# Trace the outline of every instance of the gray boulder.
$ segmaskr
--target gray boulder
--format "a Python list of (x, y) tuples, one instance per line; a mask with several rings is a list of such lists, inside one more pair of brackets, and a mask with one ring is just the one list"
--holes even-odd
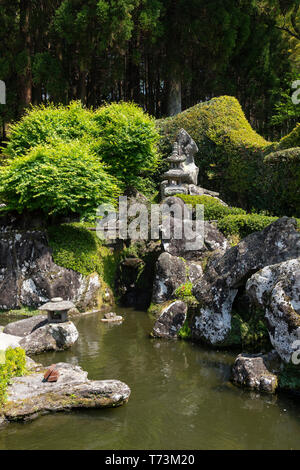
[(261, 354), (252, 355), (250, 354), (240, 354), (236, 359), (232, 369), (232, 382), (237, 385), (261, 392), (275, 393), (278, 385), (278, 379), (277, 375), (280, 369), (280, 359), (275, 350), (265, 355)]
[(22, 306), (37, 307), (54, 297), (61, 297), (65, 299), (71, 299), (81, 311), (97, 306), (101, 281), (98, 275), (84, 276), (70, 269), (63, 268), (54, 263), (46, 232), (35, 230), (20, 230), (13, 225), (9, 225), (8, 217), (0, 219), (0, 309), (6, 310), (18, 308)]
[(234, 247), (230, 249), (207, 268), (204, 275), (193, 288), (193, 293), (200, 304), (198, 310), (193, 316), (191, 326), (192, 336), (196, 339), (200, 339), (212, 345), (221, 345), (225, 340), (231, 329), (231, 315), (232, 305), (239, 288), (244, 287), (248, 279), (257, 271), (268, 265), (279, 263), (287, 260), (296, 258), (300, 256), (300, 234), (297, 230), (297, 225), (294, 219), (282, 217), (261, 231), (251, 234)]
[(300, 258), (288, 260), (284, 262), (266, 267), (256, 273), (247, 281), (246, 288), (247, 293), (253, 302), (263, 308), (266, 313), (265, 317), (267, 321), (269, 334), (271, 342), (283, 361), (287, 362), (291, 362), (292, 356), (295, 351), (299, 349), (300, 329)]
[(55, 351), (64, 350), (72, 346), (77, 340), (79, 336), (77, 329), (73, 323), (69, 321), (70, 322), (59, 323), (55, 324), (49, 323), (35, 330), (28, 335), (22, 338), (19, 344), (21, 348), (25, 350), (26, 354), (37, 354), (48, 351)]
[(177, 288), (188, 281), (195, 283), (202, 275), (202, 268), (200, 263), (187, 262), (183, 258), (177, 257), (165, 252), (160, 255), (156, 264), (156, 272), (153, 287), (152, 298), (152, 302), (156, 304), (161, 303), (174, 298), (174, 293)]
[(50, 383), (43, 380), (45, 369), (37, 366), (35, 371), (30, 375), (14, 378), (9, 386), (7, 391), (8, 395), (7, 405), (1, 410), (0, 421), (5, 422), (25, 421), (34, 419), (49, 412), (68, 411), (72, 409), (87, 408), (104, 408), (121, 406), (127, 402), (131, 392), (129, 387), (124, 383), (117, 380), (89, 380), (87, 372), (83, 371), (80, 367), (64, 363), (59, 363), (55, 365), (59, 373), (58, 381)]
[(47, 315), (38, 315), (32, 317), (10, 323), (6, 326), (3, 331), (4, 333), (21, 337), (25, 337), (33, 332), (37, 329), (48, 324)]
[(183, 325), (186, 319), (187, 313), (187, 306), (183, 301), (177, 300), (171, 304), (163, 310), (160, 316), (155, 323), (153, 329), (152, 334), (154, 337), (161, 338), (176, 339), (179, 331)]

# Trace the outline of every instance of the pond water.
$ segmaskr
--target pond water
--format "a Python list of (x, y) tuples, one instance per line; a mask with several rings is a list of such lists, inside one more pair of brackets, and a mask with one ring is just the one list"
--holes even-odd
[(0, 430), (0, 449), (173, 449), (300, 449), (300, 399), (286, 395), (275, 396), (261, 395), (236, 388), (229, 382), (230, 370), (235, 354), (210, 350), (189, 342), (156, 340), (148, 338), (153, 321), (145, 312), (139, 312), (128, 309), (118, 309), (117, 313), (124, 314), (125, 319), (122, 325), (109, 325), (100, 321), (100, 315), (94, 314), (75, 320), (80, 336), (78, 342), (67, 352), (48, 353), (36, 357), (37, 361), (47, 365), (57, 362), (66, 361), (80, 366), (87, 370), (91, 379), (120, 379), (131, 387), (132, 393), (128, 404), (120, 408), (101, 410), (80, 410), (67, 413), (49, 414), (27, 424), (11, 424)]

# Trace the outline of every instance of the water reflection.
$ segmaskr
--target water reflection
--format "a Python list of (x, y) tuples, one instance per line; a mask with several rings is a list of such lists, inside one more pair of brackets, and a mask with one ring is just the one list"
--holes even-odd
[(65, 360), (81, 366), (88, 371), (90, 379), (115, 378), (125, 381), (133, 389), (129, 403), (122, 408), (107, 410), (88, 410), (46, 416), (26, 425), (14, 424), (0, 431), (0, 449), (26, 448), (31, 449), (177, 449), (265, 449), (300, 448), (300, 400), (288, 397), (261, 395), (236, 388), (229, 381), (230, 367), (236, 354), (208, 350), (195, 344), (182, 341), (173, 342), (149, 339), (152, 321), (145, 313), (122, 309), (117, 312), (126, 316), (122, 325), (111, 325), (102, 323), (98, 315), (92, 315), (76, 321), (81, 336), (77, 344), (68, 352), (45, 354), (37, 357), (44, 365)]

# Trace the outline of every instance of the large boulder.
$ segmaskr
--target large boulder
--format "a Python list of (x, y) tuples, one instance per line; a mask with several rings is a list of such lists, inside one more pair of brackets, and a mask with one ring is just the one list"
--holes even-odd
[(0, 423), (2, 419), (2, 424), (10, 422), (31, 420), (47, 413), (82, 408), (99, 408), (116, 407), (125, 404), (128, 400), (131, 392), (129, 387), (124, 383), (117, 380), (89, 380), (87, 372), (83, 371), (80, 367), (64, 363), (59, 363), (55, 365), (59, 373), (59, 377), (57, 382), (45, 382), (43, 379), (45, 369), (37, 366), (35, 371), (32, 374), (21, 377), (14, 378), (8, 388), (7, 393), (8, 395), (6, 404), (0, 414)]
[(48, 351), (55, 351), (64, 350), (72, 346), (77, 340), (79, 336), (77, 329), (73, 323), (69, 321), (70, 322), (59, 323), (55, 324), (49, 323), (35, 330), (31, 333), (20, 340), (19, 344), (21, 348), (25, 350), (26, 354), (37, 354)]
[(23, 337), (27, 336), (33, 332), (37, 329), (48, 324), (47, 315), (36, 315), (36, 316), (13, 322), (12, 322), (5, 326), (3, 332), (7, 334), (14, 335), (19, 337)]
[(232, 369), (232, 380), (234, 384), (258, 391), (263, 392), (273, 393), (276, 391), (278, 384), (278, 375), (280, 368), (280, 359), (278, 354), (274, 351), (264, 355), (260, 354), (253, 355), (249, 354), (240, 354), (236, 359)]
[[(14, 348), (19, 347), (19, 343), (21, 339), (20, 337), (3, 333), (4, 332), (0, 332), (0, 352), (3, 351), (4, 351), (9, 348)], [(1, 362), (1, 357), (0, 359), (0, 364)]]
[(262, 231), (250, 234), (237, 245), (230, 249), (207, 268), (204, 275), (193, 288), (193, 293), (199, 303), (198, 311), (193, 316), (191, 324), (192, 336), (196, 339), (200, 339), (212, 345), (222, 345), (231, 331), (231, 314), (233, 302), (237, 294), (239, 288), (244, 288), (247, 281), (254, 273), (266, 266), (296, 258), (300, 256), (300, 234), (297, 230), (297, 225), (294, 219), (282, 217), (271, 224)]
[(156, 272), (153, 287), (152, 298), (152, 302), (156, 304), (164, 302), (173, 298), (175, 290), (181, 285), (189, 281), (193, 283), (202, 276), (202, 268), (200, 263), (186, 261), (182, 258), (173, 256), (167, 252), (160, 255), (156, 264)]
[(153, 328), (152, 336), (159, 338), (176, 339), (179, 331), (182, 327), (186, 319), (187, 313), (187, 305), (183, 301), (177, 300), (164, 309), (159, 317), (156, 321)]
[(246, 292), (254, 303), (262, 307), (266, 313), (265, 317), (267, 321), (268, 329), (271, 342), (283, 361), (290, 362), (295, 351), (299, 349), (300, 329), (300, 258), (288, 260), (284, 262), (266, 267), (251, 276), (246, 285)]
[(54, 297), (59, 297), (72, 300), (80, 310), (92, 309), (97, 306), (102, 281), (96, 273), (90, 276), (84, 276), (72, 270), (59, 266), (54, 263), (46, 232), (39, 230), (21, 230), (13, 224), (9, 225), (9, 218), (0, 218), (0, 309), (6, 310), (18, 308), (22, 306), (37, 307)]

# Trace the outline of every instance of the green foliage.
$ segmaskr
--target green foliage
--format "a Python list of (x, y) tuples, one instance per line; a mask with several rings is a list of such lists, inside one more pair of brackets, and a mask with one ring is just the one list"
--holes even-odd
[(199, 149), (195, 159), (199, 168), (200, 182), (202, 186), (220, 191), (226, 201), (237, 203), (246, 208), (254, 207), (263, 208), (263, 199), (260, 176), (264, 153), (273, 146), (254, 131), (246, 118), (238, 101), (234, 97), (222, 96), (194, 106), (173, 117), (158, 121), (158, 125), (161, 135), (161, 151), (166, 156), (170, 151), (171, 144), (175, 139), (180, 128), (184, 128), (195, 141)]
[(278, 149), (290, 149), (296, 147), (300, 147), (300, 123), (298, 123), (295, 127), (288, 135), (283, 137), (280, 141), (278, 147)]
[(52, 104), (28, 108), (21, 120), (10, 126), (8, 146), (3, 149), (6, 156), (13, 158), (24, 155), (31, 149), (39, 144), (50, 143), (59, 140), (69, 142), (75, 139), (80, 139), (89, 135), (93, 135), (95, 124), (92, 118), (93, 114), (92, 112), (82, 107), (81, 102), (72, 102), (67, 106), (60, 105), (56, 106)]
[(52, 226), (48, 228), (49, 242), (52, 252), (53, 258), (55, 263), (66, 268), (71, 269), (86, 276), (96, 272), (102, 277), (104, 281), (113, 289), (114, 287), (115, 275), (119, 259), (119, 254), (115, 251), (113, 252), (103, 244), (97, 236), (95, 231), (88, 230), (89, 224), (76, 223), (66, 224), (67, 223), (56, 226)]
[(191, 330), (188, 324), (188, 320), (186, 319), (182, 327), (181, 328), (178, 333), (178, 337), (180, 337), (182, 339), (186, 340), (190, 338), (191, 338)]
[(179, 194), (176, 196), (182, 199), (186, 204), (191, 204), (194, 208), (198, 204), (204, 205), (204, 216), (205, 220), (218, 220), (228, 215), (245, 214), (247, 213), (243, 209), (235, 207), (230, 207), (224, 206), (221, 202), (214, 198), (210, 196), (195, 196)]
[(58, 141), (50, 145), (39, 145), (28, 152), (26, 156), (16, 157), (10, 164), (0, 168), (0, 199), (7, 204), (7, 209), (13, 209), (20, 212), (24, 210), (40, 210), (47, 214), (68, 214), (73, 213), (82, 215), (94, 212), (97, 206), (106, 202), (112, 202), (119, 194), (117, 183), (107, 172), (105, 167), (98, 157), (91, 152), (89, 145), (76, 140), (68, 143)]
[(10, 310), (9, 311), (5, 310), (0, 310), (0, 315), (3, 314), (6, 316), (11, 317), (31, 317), (36, 315), (40, 315), (41, 313), (40, 311), (32, 307), (24, 306), (20, 307), (22, 308)]
[[(283, 213), (286, 215), (300, 217), (300, 145), (299, 147), (282, 150), (277, 151), (268, 155), (265, 159), (265, 163), (267, 170), (267, 179), (268, 194), (274, 209), (278, 214)], [(298, 126), (298, 138), (295, 132), (293, 142), (299, 140), (299, 136), (300, 126)]]
[(174, 294), (176, 299), (177, 299), (181, 300), (185, 302), (189, 305), (195, 305), (198, 303), (196, 299), (192, 293), (193, 284), (189, 281), (183, 284), (182, 284), (176, 289)]
[(242, 214), (240, 215), (231, 215), (227, 216), (220, 220), (218, 224), (218, 228), (223, 232), (225, 236), (237, 234), (242, 238), (243, 238), (251, 233), (262, 230), (277, 219), (277, 217), (271, 217), (258, 214), (248, 214), (244, 215)]
[(240, 314), (236, 312), (233, 312), (231, 322), (231, 330), (229, 335), (226, 340), (226, 345), (231, 346), (238, 346), (243, 348), (243, 350), (254, 352), (260, 352), (262, 349), (267, 350), (271, 349), (268, 331), (267, 329), (263, 311), (258, 309), (252, 309), (248, 315)]
[[(133, 103), (124, 103), (115, 103), (100, 108), (95, 112), (94, 119), (97, 125), (97, 135), (98, 139), (93, 143), (93, 148), (98, 155), (109, 165), (110, 172), (121, 181), (123, 187), (133, 186), (140, 190), (146, 188), (145, 180), (149, 181), (149, 175), (154, 172), (159, 163), (159, 160), (156, 147), (159, 137), (158, 133), (156, 129), (154, 119), (144, 113), (142, 109)], [(144, 187), (140, 188), (143, 181), (144, 176)]]
[(27, 371), (26, 368), (26, 358), (25, 351), (20, 348), (8, 348), (5, 353), (5, 360), (4, 364), (0, 364), (0, 408), (4, 404), (7, 397), (6, 395), (7, 387), (10, 381), (13, 377), (17, 377), (25, 375)]

